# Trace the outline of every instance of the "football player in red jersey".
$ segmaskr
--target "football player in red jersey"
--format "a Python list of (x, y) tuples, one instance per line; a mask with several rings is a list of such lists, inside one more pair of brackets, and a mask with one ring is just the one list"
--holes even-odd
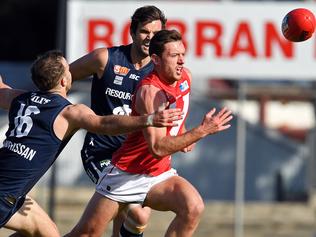
[[(157, 128), (148, 128), (129, 134), (126, 140), (118, 151), (113, 154), (112, 164), (104, 169), (95, 193), (88, 204), (86, 209), (78, 223), (67, 236), (81, 237), (86, 236), (101, 236), (110, 221), (130, 203), (139, 203), (143, 206), (147, 206), (158, 211), (173, 211), (176, 215), (167, 229), (165, 236), (169, 237), (174, 236), (188, 237), (192, 236), (197, 227), (204, 208), (203, 200), (197, 190), (185, 179), (177, 175), (176, 170), (171, 167), (171, 154), (182, 150), (206, 136), (211, 135), (229, 128), (232, 117), (231, 111), (225, 108), (217, 112), (214, 107), (204, 117), (201, 124), (182, 134), (182, 129), (185, 119), (181, 120), (178, 126), (173, 129)], [(185, 57), (185, 48), (180, 34), (174, 30), (161, 30), (151, 40), (149, 50), (154, 66), (154, 71), (141, 81), (134, 95), (132, 105), (132, 115), (140, 115), (150, 113), (155, 110), (162, 104), (167, 104), (171, 108), (179, 108), (184, 112), (185, 118), (188, 111), (191, 82), (191, 73), (184, 67)]]

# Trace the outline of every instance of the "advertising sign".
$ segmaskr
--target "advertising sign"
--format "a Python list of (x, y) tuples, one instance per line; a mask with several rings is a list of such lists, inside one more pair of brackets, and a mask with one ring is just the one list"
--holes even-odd
[(295, 8), (304, 7), (316, 13), (316, 4), (299, 2), (224, 2), (202, 1), (92, 1), (69, 0), (67, 7), (67, 41), (66, 45), (67, 57), (71, 62), (96, 48), (131, 43), (129, 32), (130, 17), (138, 7), (146, 5), (155, 5), (163, 11), (168, 19), (168, 28), (177, 29), (182, 35), (187, 49), (186, 66), (191, 69), (192, 74), (200, 78), (259, 79), (283, 79), (312, 80), (316, 79), (316, 34), (310, 39), (304, 42), (294, 43), (287, 41), (283, 36), (281, 30), (282, 20), (286, 13)]

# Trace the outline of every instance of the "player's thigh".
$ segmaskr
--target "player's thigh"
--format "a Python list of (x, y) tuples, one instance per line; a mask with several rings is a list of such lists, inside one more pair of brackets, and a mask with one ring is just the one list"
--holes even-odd
[(193, 185), (183, 178), (179, 176), (174, 176), (170, 178), (153, 186), (148, 193), (144, 202), (144, 206), (148, 206), (156, 210), (162, 211), (166, 211), (170, 210), (176, 212), (176, 213), (187, 209), (195, 205), (203, 205), (203, 201), (200, 195)]
[(31, 236), (54, 237), (59, 237), (60, 234), (55, 224), (47, 214), (37, 203), (37, 202), (30, 197), (26, 197), (24, 202), (22, 206), (10, 219), (6, 224), (5, 227), (19, 232), (25, 234), (26, 236), (33, 235)]

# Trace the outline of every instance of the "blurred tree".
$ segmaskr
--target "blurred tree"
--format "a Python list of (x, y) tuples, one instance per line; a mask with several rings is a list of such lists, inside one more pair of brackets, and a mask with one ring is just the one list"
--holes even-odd
[(0, 0), (0, 7), (0, 61), (31, 61), (39, 54), (47, 50), (55, 48), (56, 36), (57, 12), (57, 6), (58, 0)]

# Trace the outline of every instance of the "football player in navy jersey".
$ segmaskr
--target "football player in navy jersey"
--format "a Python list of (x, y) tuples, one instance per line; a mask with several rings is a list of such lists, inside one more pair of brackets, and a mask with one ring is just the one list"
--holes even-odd
[(32, 80), (39, 90), (31, 92), (12, 89), (0, 80), (0, 108), (9, 109), (9, 127), (6, 133), (6, 138), (0, 151), (0, 226), (17, 231), (13, 236), (59, 237), (60, 234), (56, 226), (46, 213), (32, 198), (26, 195), (50, 167), (69, 140), (78, 129), (82, 128), (94, 133), (114, 135), (125, 133), (150, 126), (174, 126), (174, 121), (182, 117), (179, 110), (169, 110), (159, 111), (153, 114), (144, 116), (119, 116), (115, 115), (105, 116), (96, 115), (90, 108), (82, 104), (72, 104), (67, 100), (66, 95), (72, 84), (72, 79), (68, 64), (65, 59), (59, 51), (49, 51), (37, 59), (31, 67)]
[[(154, 34), (162, 29), (164, 29), (167, 21), (162, 11), (154, 6), (144, 6), (137, 9), (131, 17), (130, 33), (132, 40), (132, 44), (118, 46), (107, 48), (98, 48), (70, 64), (70, 69), (74, 81), (92, 76), (91, 101), (91, 108), (96, 114), (101, 115), (122, 114), (129, 115), (131, 111), (131, 104), (132, 96), (138, 83), (153, 70), (153, 64), (149, 56), (149, 43)], [(100, 135), (89, 132), (86, 135), (83, 147), (81, 151), (81, 155), (84, 167), (88, 175), (93, 182), (97, 184), (101, 172), (105, 167), (109, 165), (112, 158), (112, 154), (119, 148), (125, 139), (124, 135), (116, 136)], [(150, 214), (150, 208), (142, 208), (138, 205), (131, 205), (127, 213), (127, 218), (122, 226), (123, 217), (117, 218), (114, 222), (113, 233), (113, 237), (121, 237), (141, 236), (148, 221)]]

